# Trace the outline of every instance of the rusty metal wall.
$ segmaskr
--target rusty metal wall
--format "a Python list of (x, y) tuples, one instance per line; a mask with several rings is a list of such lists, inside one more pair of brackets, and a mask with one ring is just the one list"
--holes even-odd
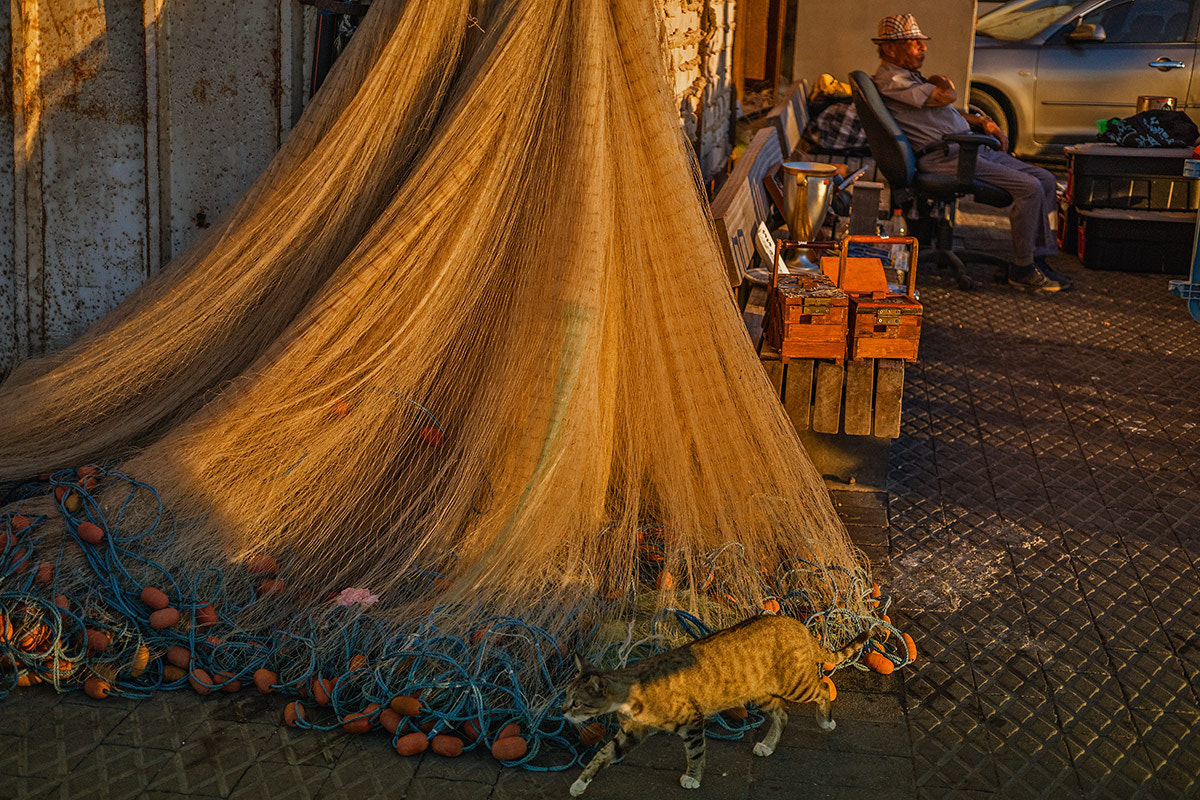
[(310, 56), (304, 44), (314, 17), (294, 0), (141, 0), (10, 0), (0, 13), (0, 34), (4, 42), (0, 140), (11, 143), (12, 158), (0, 158), (0, 329), (0, 372), (25, 357), (63, 347), (191, 242), (242, 194), (280, 145), (300, 112)]

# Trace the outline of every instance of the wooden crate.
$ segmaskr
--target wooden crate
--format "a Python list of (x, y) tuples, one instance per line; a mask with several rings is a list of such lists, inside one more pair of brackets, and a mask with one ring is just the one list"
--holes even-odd
[[(910, 237), (886, 237), (855, 235), (843, 238), (840, 258), (822, 258), (821, 266), (849, 295), (849, 318), (847, 352), (849, 359), (899, 359), (916, 362), (924, 310), (915, 296), (916, 241)], [(906, 292), (901, 294), (890, 291), (884, 274), (882, 260), (875, 258), (847, 258), (848, 248), (852, 242), (894, 245), (900, 243), (910, 247), (910, 261), (909, 280)]]
[(850, 297), (849, 357), (853, 359), (870, 358), (916, 360), (923, 317), (923, 309), (920, 303), (904, 295), (864, 296)]
[(825, 274), (808, 272), (778, 276), (776, 285), (769, 291), (767, 300), (764, 334), (771, 347), (779, 352), (784, 363), (794, 358), (813, 358), (832, 359), (840, 363), (845, 358), (848, 331), (849, 299)]

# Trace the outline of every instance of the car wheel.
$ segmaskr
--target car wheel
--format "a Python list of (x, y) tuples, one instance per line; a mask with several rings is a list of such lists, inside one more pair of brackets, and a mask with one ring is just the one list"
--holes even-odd
[(972, 85), (969, 96), (969, 107), (993, 119), (1007, 138), (1009, 143), (1009, 153), (1015, 148), (1015, 126), (1006, 109), (1007, 104), (991, 92)]

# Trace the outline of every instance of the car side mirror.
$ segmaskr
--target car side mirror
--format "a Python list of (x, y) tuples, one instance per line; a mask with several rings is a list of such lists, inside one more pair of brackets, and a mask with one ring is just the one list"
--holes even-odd
[(1081, 23), (1076, 24), (1076, 27), (1067, 34), (1067, 40), (1073, 42), (1096, 42), (1105, 41), (1106, 37), (1106, 33), (1102, 25), (1093, 23)]

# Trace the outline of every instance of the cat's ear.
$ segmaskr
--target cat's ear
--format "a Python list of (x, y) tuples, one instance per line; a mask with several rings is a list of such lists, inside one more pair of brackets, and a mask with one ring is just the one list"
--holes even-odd
[(581, 676), (587, 673), (591, 670), (591, 665), (576, 653), (574, 656), (575, 665), (577, 670), (577, 677)]

